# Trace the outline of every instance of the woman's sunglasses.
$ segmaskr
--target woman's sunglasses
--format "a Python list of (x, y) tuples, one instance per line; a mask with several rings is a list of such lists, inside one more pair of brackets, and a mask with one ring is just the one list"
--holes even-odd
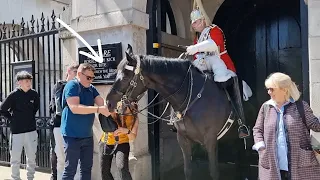
[(266, 88), (267, 91), (273, 92), (274, 90), (274, 88)]
[(95, 76), (92, 77), (87, 75), (83, 73), (82, 74), (87, 77), (85, 78), (89, 81), (94, 80)]

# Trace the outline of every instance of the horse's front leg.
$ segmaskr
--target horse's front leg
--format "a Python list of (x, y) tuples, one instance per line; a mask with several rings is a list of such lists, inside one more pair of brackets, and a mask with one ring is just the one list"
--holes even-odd
[(192, 146), (193, 142), (189, 139), (186, 137), (182, 135), (178, 132), (177, 135), (177, 139), (182, 151), (184, 160), (184, 169), (185, 179), (187, 180), (191, 180), (192, 176), (192, 158), (191, 160), (192, 152)]
[(210, 138), (206, 139), (205, 144), (206, 149), (208, 154), (209, 163), (209, 167), (210, 175), (213, 180), (218, 180), (219, 178), (218, 162), (217, 151), (218, 150), (217, 145), (217, 140), (216, 136), (211, 136)]

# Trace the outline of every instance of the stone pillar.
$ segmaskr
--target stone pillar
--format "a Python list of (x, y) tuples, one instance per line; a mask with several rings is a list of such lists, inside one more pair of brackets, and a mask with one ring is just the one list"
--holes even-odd
[[(309, 30), (309, 62), (310, 84), (310, 104), (313, 110), (315, 115), (319, 117), (320, 115), (320, 73), (319, 69), (320, 65), (320, 30), (319, 32), (320, 26), (320, 0), (309, 0), (307, 1), (308, 5), (308, 14), (309, 20), (308, 18)], [(312, 132), (312, 144), (315, 145), (320, 145), (320, 133), (318, 133)]]
[[(135, 54), (146, 54), (146, 31), (148, 28), (149, 19), (146, 13), (146, 6), (147, 0), (98, 0), (94, 1), (90, 0), (72, 0), (72, 5), (68, 8), (71, 10), (66, 12), (62, 20), (67, 23), (87, 41), (92, 46), (97, 46), (97, 39), (101, 40), (102, 44), (122, 43), (123, 58), (125, 57), (125, 53), (128, 43), (132, 45)], [(147, 118), (143, 116), (139, 116), (140, 122), (138, 133), (138, 137), (132, 145), (130, 161), (130, 170), (134, 180), (148, 180), (152, 179), (152, 169), (151, 158), (148, 146), (148, 129)], [(86, 46), (82, 42), (76, 39), (68, 32), (63, 31), (59, 34), (63, 41), (63, 49), (64, 67), (74, 62), (78, 64), (78, 48)], [(100, 165), (98, 153), (98, 143), (101, 136), (102, 132), (99, 122), (95, 121), (93, 129), (94, 133), (94, 164), (92, 170), (92, 180), (100, 180)], [(105, 98), (111, 86), (105, 85), (98, 85), (97, 88), (102, 97)], [(147, 96), (146, 96), (140, 100), (139, 105), (144, 108), (147, 104)], [(147, 114), (147, 112), (142, 113)]]

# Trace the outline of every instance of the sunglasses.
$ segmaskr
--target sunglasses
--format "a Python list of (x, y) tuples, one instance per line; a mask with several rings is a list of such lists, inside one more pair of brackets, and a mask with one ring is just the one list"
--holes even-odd
[(273, 92), (274, 90), (274, 88), (266, 88), (267, 91)]
[(95, 76), (92, 77), (87, 75), (83, 73), (82, 74), (87, 77), (85, 78), (89, 81), (94, 80)]

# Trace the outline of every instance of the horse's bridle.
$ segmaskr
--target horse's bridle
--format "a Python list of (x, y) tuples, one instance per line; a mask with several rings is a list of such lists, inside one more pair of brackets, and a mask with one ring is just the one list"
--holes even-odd
[[(151, 103), (155, 100), (157, 96), (144, 108), (135, 112), (132, 112), (132, 114), (136, 114), (148, 108), (153, 107), (166, 101), (171, 97), (179, 93), (183, 86), (188, 76), (189, 73), (190, 75), (190, 80), (191, 80), (190, 84), (191, 92), (188, 92), (186, 98), (182, 104), (181, 104), (179, 109), (182, 107), (186, 100), (187, 100), (187, 105), (185, 109), (177, 114), (178, 119), (180, 119), (185, 115), (186, 111), (190, 109), (191, 107), (195, 102), (196, 101), (201, 98), (201, 93), (203, 92), (205, 83), (207, 79), (207, 75), (205, 76), (205, 80), (202, 88), (195, 99), (191, 102), (192, 90), (193, 82), (191, 66), (192, 66), (191, 63), (182, 83), (178, 90), (173, 93), (167, 97), (160, 101), (151, 105)], [(122, 96), (120, 101), (124, 107), (130, 106), (131, 103), (130, 98), (132, 94), (132, 93), (137, 86), (137, 81), (139, 77), (143, 84), (147, 89), (147, 87), (145, 83), (144, 78), (141, 72), (141, 63), (140, 56), (136, 55), (137, 64), (136, 67), (132, 66), (126, 64), (124, 68), (135, 73), (133, 77), (130, 81), (129, 86), (125, 93), (122, 92), (114, 88), (113, 90), (118, 94)], [(159, 119), (171, 122), (171, 120), (163, 119), (162, 116), (164, 113), (159, 117), (153, 114), (148, 112), (148, 114), (152, 115), (156, 119), (160, 120)], [(133, 101), (137, 103), (144, 95), (146, 93), (143, 93), (140, 95), (135, 99)], [(117, 107), (117, 110), (119, 113), (118, 109)]]
[(136, 67), (125, 64), (125, 69), (135, 72), (133, 77), (130, 81), (129, 86), (126, 91), (127, 92), (121, 92), (121, 91), (114, 88), (113, 90), (119, 95), (122, 96), (120, 101), (126, 106), (130, 107), (131, 101), (136, 102), (137, 102), (143, 97), (145, 93), (141, 93), (143, 94), (137, 96), (137, 98), (133, 99), (130, 101), (131, 96), (134, 90), (137, 86), (137, 82), (138, 78), (141, 80), (145, 88), (146, 86), (143, 75), (142, 76), (141, 69), (141, 65), (140, 56), (137, 55), (136, 57), (137, 61), (137, 65)]

